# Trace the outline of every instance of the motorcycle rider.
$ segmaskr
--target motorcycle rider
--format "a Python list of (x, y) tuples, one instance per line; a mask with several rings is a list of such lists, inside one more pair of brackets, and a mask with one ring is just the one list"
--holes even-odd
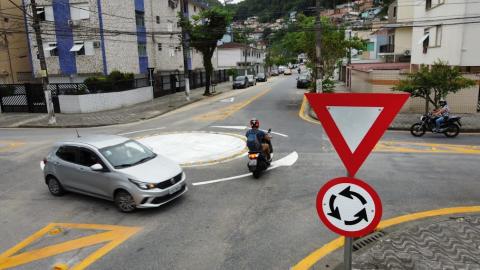
[(449, 116), (450, 112), (450, 110), (446, 101), (442, 99), (439, 103), (440, 107), (440, 108), (433, 111), (432, 114), (433, 116), (438, 117), (435, 121), (436, 122), (436, 126), (433, 130), (433, 132), (439, 132), (440, 130), (441, 125), (444, 123)]
[(271, 160), (271, 143), (270, 139), (271, 139), (269, 134), (259, 129), (260, 125), (259, 120), (253, 118), (250, 122), (251, 129), (247, 131), (246, 135), (247, 139), (247, 146), (249, 150), (254, 152), (257, 151), (261, 151), (265, 156), (268, 162), (272, 161)]

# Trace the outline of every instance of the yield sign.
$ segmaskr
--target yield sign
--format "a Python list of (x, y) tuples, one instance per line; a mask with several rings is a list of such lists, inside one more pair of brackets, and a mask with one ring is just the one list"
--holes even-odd
[(353, 177), (371, 152), (401, 108), (408, 99), (409, 94), (352, 93), (320, 94), (311, 94), (305, 94), (309, 102), (323, 126), (333, 145), (340, 157), (351, 177)]

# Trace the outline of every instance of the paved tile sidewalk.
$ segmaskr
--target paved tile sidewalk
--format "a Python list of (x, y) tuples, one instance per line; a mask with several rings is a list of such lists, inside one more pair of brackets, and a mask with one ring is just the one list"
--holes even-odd
[(428, 221), (412, 226), (405, 227), (384, 236), (374, 245), (357, 251), (353, 257), (352, 269), (423, 269), (427, 270), (462, 269), (480, 269), (480, 216), (476, 215), (472, 216), (467, 216), (451, 218), (447, 217), (437, 221)]
[[(142, 103), (132, 106), (108, 111), (83, 114), (56, 114), (57, 125), (48, 125), (48, 116), (44, 114), (14, 113), (0, 113), (0, 127), (86, 127), (103, 126), (130, 123), (152, 118), (156, 117), (178, 108), (209, 97), (203, 96), (204, 88), (199, 88), (191, 91), (191, 100), (187, 102), (184, 92), (181, 92), (161, 97), (148, 102)], [(216, 86), (216, 94), (220, 94), (231, 90), (231, 84), (227, 82)]]

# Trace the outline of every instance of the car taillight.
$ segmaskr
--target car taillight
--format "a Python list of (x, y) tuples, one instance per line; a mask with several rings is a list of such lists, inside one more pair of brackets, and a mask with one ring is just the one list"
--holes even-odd
[(259, 155), (260, 154), (249, 154), (249, 159), (257, 159)]

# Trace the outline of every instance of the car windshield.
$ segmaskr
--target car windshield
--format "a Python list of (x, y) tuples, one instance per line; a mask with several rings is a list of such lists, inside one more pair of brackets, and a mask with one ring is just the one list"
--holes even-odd
[(243, 76), (238, 76), (238, 78), (237, 76), (235, 80), (238, 81), (242, 81), (246, 78)]
[(308, 79), (307, 75), (302, 75), (298, 77), (300, 78), (298, 79), (303, 80), (307, 80)]
[(257, 77), (263, 78), (265, 75), (264, 73), (258, 73)]
[(134, 166), (155, 158), (156, 154), (154, 153), (146, 147), (139, 143), (131, 140), (130, 140), (120, 144), (116, 145), (107, 147), (100, 149), (101, 154), (107, 159), (114, 168), (119, 169)]

